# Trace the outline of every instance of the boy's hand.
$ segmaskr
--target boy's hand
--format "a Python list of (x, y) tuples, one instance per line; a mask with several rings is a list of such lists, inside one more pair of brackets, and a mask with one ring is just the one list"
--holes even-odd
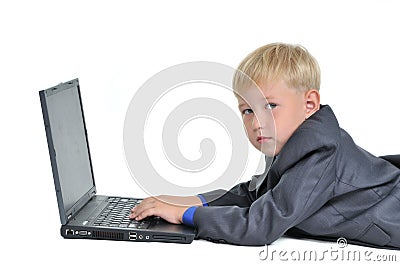
[(182, 217), (185, 211), (191, 206), (202, 206), (202, 202), (199, 198), (195, 196), (186, 197), (170, 196), (164, 196), (150, 197), (145, 199), (137, 206), (132, 209), (129, 218), (132, 219), (141, 220), (149, 216), (158, 216), (171, 223), (176, 224), (182, 224)]

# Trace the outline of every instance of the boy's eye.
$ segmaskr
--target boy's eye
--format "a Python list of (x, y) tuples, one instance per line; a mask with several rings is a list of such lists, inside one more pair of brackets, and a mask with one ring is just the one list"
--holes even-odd
[(277, 107), (277, 104), (273, 103), (268, 103), (267, 105), (266, 103), (266, 108), (270, 110), (271, 110)]
[(243, 115), (245, 115), (253, 113), (254, 112), (250, 109), (244, 109), (242, 112)]

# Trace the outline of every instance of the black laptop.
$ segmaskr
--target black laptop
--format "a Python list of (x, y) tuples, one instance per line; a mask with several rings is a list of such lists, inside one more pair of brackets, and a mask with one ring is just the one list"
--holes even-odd
[(96, 187), (93, 173), (86, 128), (78, 78), (39, 92), (53, 175), (61, 223), (61, 234), (64, 238), (81, 239), (92, 239), (123, 240), (137, 242), (148, 242), (155, 241), (160, 242), (191, 243), (196, 235), (194, 229), (188, 226), (171, 224), (158, 217), (149, 217), (141, 221), (132, 220), (128, 218), (130, 211), (136, 204), (140, 203), (141, 199), (134, 198), (96, 195)]

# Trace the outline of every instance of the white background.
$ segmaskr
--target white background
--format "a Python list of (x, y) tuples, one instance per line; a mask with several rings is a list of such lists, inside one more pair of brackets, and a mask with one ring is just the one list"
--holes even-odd
[[(214, 61), (235, 67), (250, 52), (264, 44), (277, 41), (302, 44), (316, 57), (322, 70), (321, 102), (330, 104), (335, 112), (342, 127), (350, 133), (359, 145), (376, 155), (400, 153), (399, 97), (400, 93), (399, 77), (400, 47), (399, 31), (400, 19), (398, 1), (257, 1), (169, 1), (4, 1), (0, 2), (0, 59), (1, 179), (1, 264), (7, 261), (10, 265), (58, 263), (63, 266), (71, 263), (103, 265), (110, 264), (116, 265), (152, 262), (165, 264), (194, 265), (214, 263), (253, 264), (266, 264), (271, 262), (258, 260), (259, 247), (243, 247), (215, 244), (204, 241), (196, 241), (190, 245), (101, 241), (65, 240), (59, 236), (59, 220), (39, 100), (38, 91), (77, 77), (80, 79), (95, 174), (99, 193), (133, 196), (146, 196), (131, 177), (124, 159), (122, 144), (122, 129), (126, 109), (135, 91), (152, 75), (172, 65), (197, 60)], [(278, 250), (313, 249), (319, 250), (336, 248), (334, 244), (288, 239), (277, 240), (271, 247)], [(373, 250), (385, 254), (400, 254), (393, 251), (387, 252)], [(325, 259), (325, 263), (337, 263)]]

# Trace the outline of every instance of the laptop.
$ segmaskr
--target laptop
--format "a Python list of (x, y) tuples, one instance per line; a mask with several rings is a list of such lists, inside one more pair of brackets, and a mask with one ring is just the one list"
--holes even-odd
[(61, 234), (64, 238), (75, 239), (91, 239), (122, 240), (136, 242), (158, 242), (191, 243), (195, 236), (195, 229), (184, 225), (177, 225), (169, 223), (159, 217), (149, 217), (141, 221), (132, 220), (128, 218), (131, 209), (143, 199), (135, 198), (97, 195), (84, 116), (80, 91), (79, 80), (75, 79), (39, 92), (49, 152), (61, 223)]

